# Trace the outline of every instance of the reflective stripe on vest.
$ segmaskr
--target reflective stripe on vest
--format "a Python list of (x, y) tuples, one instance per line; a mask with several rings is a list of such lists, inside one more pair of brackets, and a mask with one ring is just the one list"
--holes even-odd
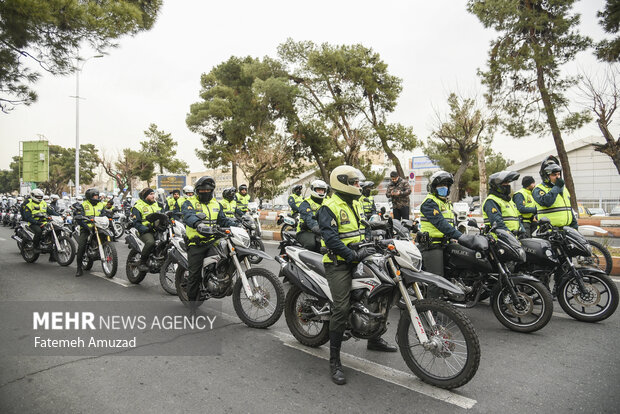
[[(570, 195), (565, 186), (563, 192), (557, 196), (552, 206), (546, 207), (537, 203), (537, 212), (538, 218), (546, 217), (549, 219), (552, 226), (560, 227), (567, 226), (573, 221), (573, 217), (570, 200)], [(552, 189), (542, 184), (538, 184), (532, 192), (538, 192), (541, 196), (547, 193)]]
[[(523, 205), (528, 208), (533, 208), (537, 206), (532, 196), (532, 192), (525, 188), (523, 188), (518, 191), (515, 194), (520, 193), (524, 198)], [(531, 222), (534, 215), (534, 213), (520, 213), (520, 216), (527, 222)], [(514, 201), (514, 194), (513, 198)]]
[[(322, 205), (330, 209), (336, 217), (336, 223), (338, 227), (338, 232), (340, 240), (347, 246), (351, 243), (355, 243), (360, 242), (365, 239), (364, 225), (361, 223), (361, 219), (365, 217), (362, 206), (358, 199), (353, 201), (353, 211), (349, 205), (336, 194), (327, 200), (324, 200)], [(323, 257), (323, 263), (333, 263), (326, 253)], [(337, 256), (337, 260), (342, 261), (346, 261), (341, 256)], [(320, 245), (325, 246), (323, 239)]]
[[(105, 206), (103, 202), (99, 202), (93, 206), (90, 201), (86, 200), (87, 201), (83, 201), (82, 205), (84, 209), (84, 215), (86, 216), (93, 217), (97, 217), (101, 215), (101, 211), (105, 208)], [(92, 227), (94, 223), (87, 222), (87, 227)]]
[(374, 203), (374, 199), (372, 196), (366, 197), (361, 195), (360, 200), (360, 201), (363, 207), (365, 214), (369, 215), (372, 211), (372, 206)]
[[(317, 203), (310, 197), (309, 197), (302, 201), (306, 201), (309, 203), (312, 213), (312, 218), (316, 220), (316, 214), (318, 210), (321, 206), (322, 205)], [(303, 219), (300, 214), (296, 231), (298, 232), (302, 231), (302, 224), (306, 222)]]
[(507, 201), (502, 199), (494, 194), (490, 194), (485, 200), (482, 205), (484, 224), (491, 226), (491, 223), (484, 208), (487, 201), (492, 200), (500, 207), (502, 218), (507, 228), (511, 231), (515, 231), (519, 230), (520, 226), (519, 219), (519, 213), (515, 205), (512, 201)]
[[(454, 226), (454, 215), (452, 209), (452, 204), (448, 201), (444, 201), (440, 199), (432, 194), (428, 194), (422, 203), (422, 204), (427, 200), (432, 200), (438, 205), (439, 209), (436, 214), (440, 214), (447, 220), (450, 225)], [(421, 223), (420, 228), (422, 232), (427, 232), (433, 243), (440, 243), (442, 239), (445, 235), (439, 230), (427, 219), (421, 211), (420, 221)]]
[[(219, 202), (214, 198), (211, 199), (208, 204), (201, 203), (196, 196), (192, 196), (188, 200), (192, 205), (195, 213), (202, 213), (206, 214), (206, 218), (201, 223), (213, 228), (217, 223), (217, 218), (221, 207)], [(202, 242), (209, 242), (211, 241), (216, 237), (212, 236), (207, 237), (199, 234), (197, 230), (191, 227), (186, 225), (186, 235), (190, 241), (189, 245), (197, 244), (195, 238), (197, 237)]]
[(132, 207), (137, 209), (141, 214), (142, 220), (141, 225), (147, 226), (150, 222), (145, 218), (149, 215), (153, 213), (160, 212), (161, 208), (158, 203), (154, 202), (153, 204), (149, 204), (141, 199)]
[(236, 206), (244, 213), (248, 211), (248, 205), (250, 201), (250, 196), (251, 195), (247, 194), (244, 196), (237, 192), (236, 197)]
[(231, 200), (231, 201), (224, 199), (223, 199), (220, 201), (220, 205), (221, 203), (224, 214), (229, 218), (234, 218), (235, 216), (236, 204), (235, 200)]

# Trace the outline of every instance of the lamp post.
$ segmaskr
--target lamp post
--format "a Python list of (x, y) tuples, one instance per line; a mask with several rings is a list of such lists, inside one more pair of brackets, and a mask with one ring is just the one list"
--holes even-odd
[[(76, 132), (75, 163), (75, 196), (77, 197), (79, 192), (80, 186), (80, 172), (79, 165), (80, 167), (79, 150), (80, 146), (79, 141), (79, 100), (82, 99), (79, 95), (79, 75), (86, 62), (91, 59), (96, 58), (100, 58), (104, 55), (96, 55), (85, 59), (78, 57), (76, 60), (76, 95), (72, 97), (76, 99)], [(80, 66), (80, 60), (82, 63)]]

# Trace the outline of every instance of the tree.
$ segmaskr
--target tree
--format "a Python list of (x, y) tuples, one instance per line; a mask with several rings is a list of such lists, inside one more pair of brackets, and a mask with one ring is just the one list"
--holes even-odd
[(0, 170), (0, 192), (4, 192), (9, 193), (15, 191), (19, 191), (20, 181), (19, 171), (19, 167), (21, 162), (21, 157), (17, 156), (13, 156), (8, 170)]
[(170, 133), (167, 134), (163, 131), (158, 130), (156, 124), (150, 124), (149, 129), (144, 132), (148, 140), (141, 142), (142, 151), (146, 153), (152, 158), (153, 162), (159, 169), (159, 174), (163, 174), (165, 170), (170, 173), (181, 173), (188, 174), (189, 170), (186, 162), (175, 158), (177, 152), (175, 148), (178, 144), (172, 137)]
[(463, 175), (477, 157), (479, 144), (489, 144), (493, 131), (493, 118), (486, 116), (478, 106), (476, 100), (471, 98), (460, 98), (455, 93), (451, 93), (448, 98), (448, 103), (450, 110), (447, 119), (436, 112), (436, 124), (425, 148), (425, 153), (431, 160), (439, 160), (445, 153), (455, 160), (457, 167), (454, 173), (454, 184), (451, 193), (451, 201), (458, 201), (462, 195), (460, 188)]
[(154, 165), (152, 160), (146, 152), (132, 150), (129, 148), (125, 148), (114, 163), (110, 157), (102, 156), (101, 164), (106, 174), (115, 180), (118, 188), (123, 189), (122, 198), (127, 192), (131, 193), (133, 190), (133, 179), (139, 179), (143, 181), (147, 181), (147, 185), (150, 186), (150, 181), (154, 175)]
[(608, 67), (604, 77), (598, 79), (598, 81), (585, 75), (580, 85), (580, 89), (587, 101), (586, 107), (593, 113), (600, 130), (606, 142), (605, 144), (595, 144), (595, 150), (609, 156), (620, 174), (620, 137), (615, 138), (609, 129), (613, 116), (617, 109), (620, 97), (620, 89), (617, 83), (617, 76), (620, 72), (617, 67)]
[(31, 0), (27, 1), (8, 0), (0, 2), (0, 109), (6, 113), (19, 104), (29, 105), (36, 100), (37, 94), (28, 86), (40, 78), (40, 74), (25, 67), (28, 61), (36, 63), (44, 70), (56, 75), (64, 75), (74, 72), (76, 68), (73, 63), (79, 55), (80, 46), (85, 42), (100, 54), (109, 48), (115, 46), (114, 41), (125, 34), (134, 35), (141, 31), (150, 29), (162, 4), (161, 0), (93, 1), (63, 0)]
[[(599, 22), (607, 34), (617, 34), (620, 27), (620, 0), (607, 0), (604, 10), (598, 12)], [(608, 62), (618, 62), (620, 59), (620, 36), (616, 36), (613, 40), (603, 40), (596, 45), (596, 55), (598, 59)]]
[(468, 10), (477, 16), (485, 27), (495, 29), (499, 34), (498, 38), (492, 41), (489, 53), (488, 70), (478, 72), (488, 89), (488, 103), (497, 108), (502, 115), (501, 122), (507, 133), (516, 138), (532, 134), (546, 135), (551, 132), (563, 170), (563, 176), (571, 197), (572, 207), (577, 211), (577, 200), (569, 162), (562, 137), (562, 131), (572, 131), (580, 127), (589, 120), (588, 112), (570, 113), (561, 119), (562, 113), (567, 111), (569, 102), (564, 93), (578, 81), (576, 77), (560, 77), (561, 66), (573, 60), (577, 53), (589, 47), (592, 41), (576, 32), (580, 15), (570, 13), (575, 0), (557, 0), (553, 1), (531, 0), (468, 0)]
[[(56, 145), (49, 145), (49, 178), (47, 182), (39, 183), (39, 187), (50, 193), (60, 194), (62, 191), (69, 190), (67, 183), (75, 177), (75, 148), (66, 148)], [(80, 184), (90, 184), (96, 175), (95, 169), (100, 162), (98, 151), (93, 144), (80, 144)]]

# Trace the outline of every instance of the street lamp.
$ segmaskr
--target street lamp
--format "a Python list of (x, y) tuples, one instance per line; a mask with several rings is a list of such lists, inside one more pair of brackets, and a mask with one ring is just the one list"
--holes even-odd
[[(76, 60), (76, 95), (71, 97), (76, 98), (76, 145), (75, 149), (76, 153), (75, 162), (75, 196), (77, 196), (79, 192), (80, 185), (79, 177), (80, 179), (79, 160), (79, 150), (80, 146), (79, 141), (79, 100), (82, 99), (79, 95), (79, 75), (86, 62), (91, 59), (96, 58), (101, 58), (104, 56), (100, 54), (101, 55), (95, 55), (85, 59), (78, 57)], [(80, 66), (80, 61), (82, 63)]]

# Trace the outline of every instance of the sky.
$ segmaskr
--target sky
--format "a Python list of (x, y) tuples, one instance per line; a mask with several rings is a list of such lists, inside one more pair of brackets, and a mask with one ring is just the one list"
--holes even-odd
[[(191, 104), (199, 100), (200, 76), (231, 56), (276, 57), (277, 46), (288, 38), (334, 44), (362, 44), (375, 50), (387, 64), (389, 72), (403, 80), (403, 89), (395, 111), (388, 120), (411, 126), (418, 137), (425, 140), (433, 129), (435, 110), (446, 113), (448, 92), (457, 91), (465, 95), (483, 94), (484, 90), (476, 74), (478, 68), (485, 69), (489, 43), (495, 36), (494, 31), (484, 29), (475, 16), (466, 12), (466, 0), (416, 1), (317, 0), (310, 2), (284, 0), (246, 1), (165, 0), (157, 21), (150, 31), (120, 38), (118, 47), (108, 50), (106, 57), (87, 60), (80, 75), (80, 144), (93, 143), (107, 157), (115, 156), (122, 148), (138, 148), (150, 124), (154, 123), (178, 142), (178, 156), (188, 163), (192, 172), (206, 169), (194, 152), (201, 145), (200, 136), (188, 130), (185, 120)], [(8, 168), (12, 156), (19, 154), (19, 141), (46, 138), (51, 144), (74, 147), (76, 135), (76, 107), (75, 102), (76, 76), (56, 77), (44, 72), (34, 87), (40, 98), (30, 106), (18, 106), (8, 114), (0, 114), (0, 169)], [(495, 137), (492, 148), (517, 162), (554, 147), (551, 137), (529, 137), (517, 141), (500, 134)], [(595, 13), (603, 8), (604, 0), (583, 0), (576, 3), (575, 10), (581, 14), (581, 32), (599, 41), (603, 36)], [(582, 71), (589, 73), (601, 68), (589, 51), (578, 55), (575, 63), (566, 68), (567, 74)], [(565, 136), (565, 142), (600, 134), (596, 124), (592, 123), (575, 133)], [(610, 130), (617, 136), (620, 123), (617, 119)], [(83, 59), (95, 55), (94, 51), (82, 50)]]

